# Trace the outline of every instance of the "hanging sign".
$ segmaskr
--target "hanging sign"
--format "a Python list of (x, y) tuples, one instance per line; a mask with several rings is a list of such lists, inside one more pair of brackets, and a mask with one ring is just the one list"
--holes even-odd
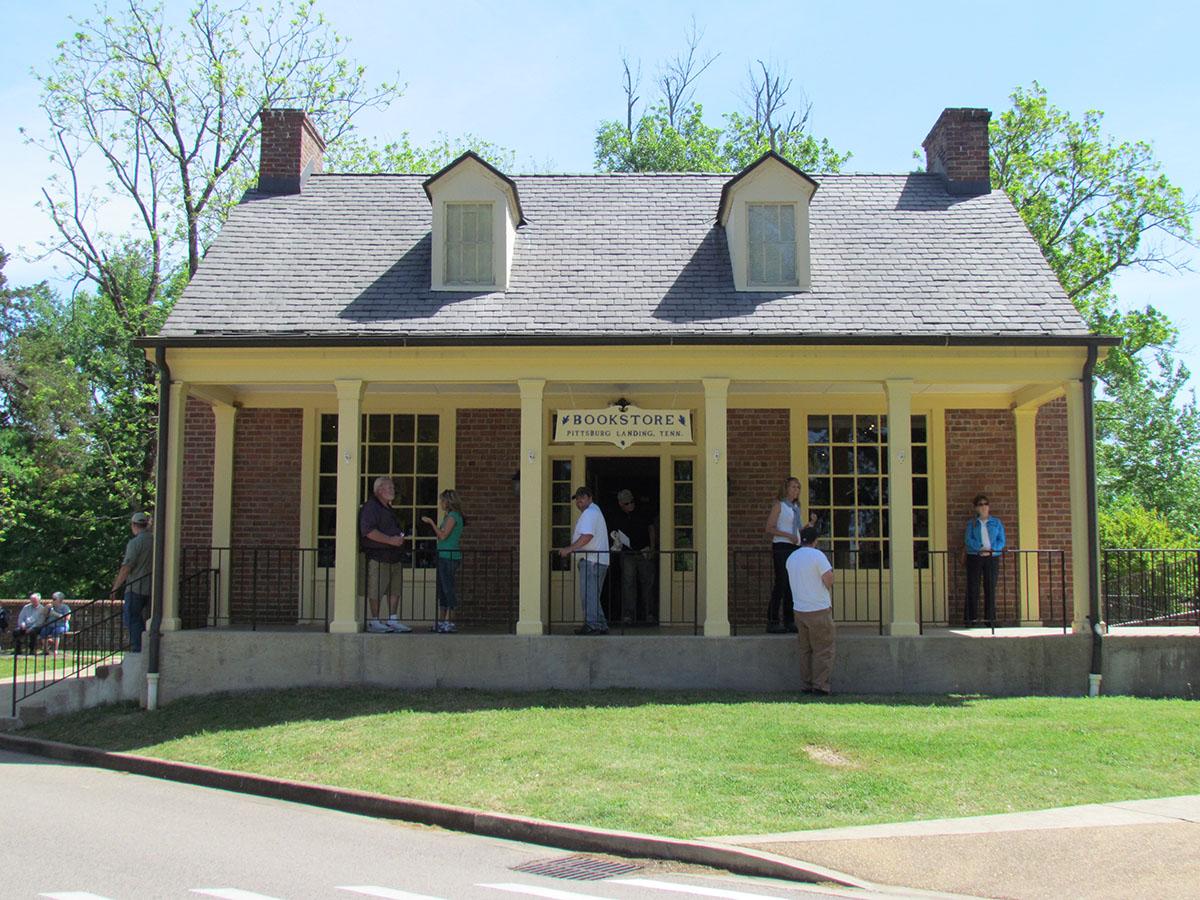
[(651, 410), (628, 406), (623, 409), (615, 405), (606, 409), (558, 410), (555, 414), (554, 443), (611, 443), (621, 448), (637, 443), (690, 443), (692, 439), (692, 415), (690, 410)]

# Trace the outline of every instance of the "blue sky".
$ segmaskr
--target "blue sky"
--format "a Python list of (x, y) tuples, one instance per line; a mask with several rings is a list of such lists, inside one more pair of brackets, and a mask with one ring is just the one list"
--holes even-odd
[[(924, 3), (698, 2), (473, 2), (409, 3), (390, 0), (346, 0), (317, 4), (351, 42), (350, 51), (378, 80), (396, 75), (408, 86), (401, 101), (361, 122), (363, 132), (385, 138), (406, 130), (418, 144), (438, 135), (470, 132), (515, 151), (522, 167), (558, 171), (592, 171), (594, 130), (599, 120), (623, 116), (620, 53), (643, 61), (643, 97), (650, 97), (656, 64), (682, 47), (684, 30), (693, 15), (705, 34), (703, 48), (721, 55), (700, 80), (697, 95), (713, 121), (738, 104), (749, 64), (762, 57), (783, 65), (813, 103), (812, 129), (839, 149), (852, 151), (851, 171), (904, 172), (915, 166), (912, 155), (944, 106), (979, 106), (1002, 112), (1012, 88), (1039, 80), (1055, 104), (1077, 114), (1090, 107), (1105, 110), (1106, 129), (1120, 138), (1150, 140), (1169, 177), (1190, 196), (1200, 192), (1200, 67), (1197, 63), (1198, 7), (1191, 3), (1021, 2), (990, 4), (928, 0)], [(31, 67), (42, 66), (70, 30), (69, 16), (88, 15), (94, 4), (51, 0), (3, 0), (6, 51), (0, 61), (0, 242), (10, 253), (33, 252), (50, 231), (35, 204), (46, 169), (40, 152), (23, 145), (16, 128), (41, 126)], [(1156, 303), (1182, 326), (1185, 361), (1200, 373), (1200, 272), (1169, 276), (1135, 272), (1121, 277), (1118, 288), (1125, 304)], [(16, 258), (5, 271), (14, 283), (54, 276), (51, 264)], [(181, 16), (188, 4), (167, 0), (168, 13)], [(1188, 250), (1183, 256), (1200, 269), (1200, 254)]]

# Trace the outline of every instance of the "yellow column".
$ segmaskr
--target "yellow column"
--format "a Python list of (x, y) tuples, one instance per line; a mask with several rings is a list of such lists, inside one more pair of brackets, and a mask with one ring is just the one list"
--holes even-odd
[(166, 541), (163, 558), (162, 631), (180, 630), (181, 624), (179, 605), (179, 589), (181, 558), (181, 536), (183, 465), (188, 384), (176, 381), (170, 385), (170, 411), (166, 452), (167, 456), (165, 496), (158, 498), (154, 529), (155, 541)]
[(1087, 504), (1086, 441), (1082, 382), (1072, 381), (1066, 384), (1068, 423), (1069, 490), (1071, 523), (1073, 630), (1078, 633), (1086, 633), (1089, 610), (1089, 554), (1087, 520)]
[(704, 546), (705, 598), (704, 636), (729, 636), (731, 632), (728, 611), (728, 499), (727, 432), (728, 392), (730, 380), (726, 378), (703, 378), (705, 400), (704, 452), (706, 537)]
[(359, 631), (360, 619), (357, 595), (358, 567), (358, 525), (361, 437), (361, 415), (363, 382), (358, 380), (335, 380), (338, 402), (337, 495), (336, 541), (333, 608), (329, 627), (330, 633), (353, 633)]
[[(219, 402), (213, 402), (212, 407), (215, 423), (212, 498), (212, 548), (231, 548), (232, 532), (232, 497), (234, 454), (234, 438), (237, 407)], [(220, 593), (216, 599), (218, 620), (228, 619), (231, 581), (231, 553), (228, 549), (224, 553), (213, 550), (211, 562), (212, 567), (221, 570), (219, 579)]]
[[(1036, 425), (1037, 407), (1018, 407), (1013, 410), (1015, 428), (1018, 523), (1020, 549), (1034, 550), (1039, 548), (1036, 438)], [(1039, 591), (1040, 587), (1038, 558), (1031, 553), (1010, 561), (1017, 565), (1017, 577), (1022, 599), (1021, 624), (1025, 626), (1037, 626), (1041, 624)]]
[(519, 605), (517, 634), (540, 635), (544, 633), (543, 606), (544, 584), (549, 565), (544, 532), (543, 449), (545, 444), (544, 379), (518, 379), (521, 400), (520, 481)]
[(889, 522), (891, 611), (884, 621), (884, 631), (890, 635), (907, 636), (919, 634), (916, 605), (913, 528), (912, 523), (912, 478), (911, 441), (912, 379), (891, 379), (885, 382), (888, 404)]

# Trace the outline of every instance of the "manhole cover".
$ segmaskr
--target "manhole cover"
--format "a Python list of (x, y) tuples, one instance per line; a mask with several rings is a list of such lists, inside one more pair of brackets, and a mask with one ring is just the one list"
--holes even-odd
[(641, 868), (639, 865), (578, 855), (555, 859), (535, 861), (513, 867), (513, 871), (521, 872), (568, 880), (599, 880), (636, 871)]

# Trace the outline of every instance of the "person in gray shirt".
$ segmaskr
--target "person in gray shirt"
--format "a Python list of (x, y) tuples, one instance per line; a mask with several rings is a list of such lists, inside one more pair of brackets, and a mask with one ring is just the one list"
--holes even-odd
[(151, 597), (151, 576), (153, 561), (153, 535), (150, 529), (150, 518), (145, 512), (138, 512), (131, 517), (130, 526), (133, 536), (127, 543), (123, 560), (112, 587), (112, 597), (124, 586), (123, 604), (123, 622), (129, 633), (131, 653), (140, 653), (145, 625), (145, 614), (148, 610)]

